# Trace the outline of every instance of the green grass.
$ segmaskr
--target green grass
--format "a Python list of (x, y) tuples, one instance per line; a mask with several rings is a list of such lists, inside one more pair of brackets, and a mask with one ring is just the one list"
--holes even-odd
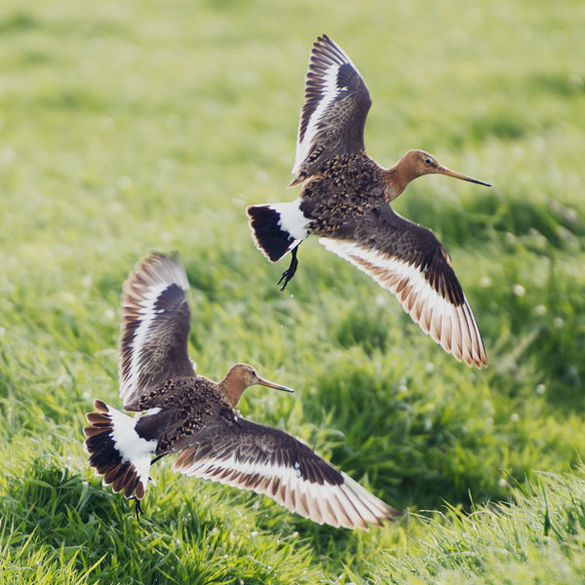
[[(157, 583), (161, 584), (384, 583), (584, 583), (585, 477), (580, 466), (585, 441), (585, 271), (585, 172), (585, 70), (583, 62), (585, 7), (577, 0), (556, 3), (523, 1), (369, 3), (341, 2), (142, 1), (88, 3), (5, 0), (0, 8), (0, 403), (0, 583)], [(133, 265), (150, 250), (179, 251), (189, 273), (192, 311), (191, 351), (201, 373), (219, 379), (236, 360), (250, 362), (264, 375), (297, 389), (292, 397), (253, 388), (243, 397), (241, 412), (259, 422), (279, 426), (299, 436), (405, 514), (398, 523), (366, 534), (315, 526), (259, 496), (173, 474), (167, 461), (155, 466), (140, 527), (129, 504), (91, 475), (82, 446), (84, 416), (97, 396), (117, 405), (118, 304), (121, 285)], [(369, 154), (388, 166), (410, 147), (424, 148), (450, 167), (494, 183), (491, 190), (434, 176), (418, 179), (396, 203), (396, 210), (433, 229), (449, 249), (484, 336), (490, 366), (474, 372), (441, 351), (375, 283), (310, 240), (302, 246), (299, 271), (283, 295), (275, 284), (285, 265), (269, 265), (253, 245), (244, 213), (245, 204), (293, 199), (297, 190), (287, 190), (308, 51), (313, 38), (325, 31), (344, 47), (365, 76), (374, 101), (365, 132)]]

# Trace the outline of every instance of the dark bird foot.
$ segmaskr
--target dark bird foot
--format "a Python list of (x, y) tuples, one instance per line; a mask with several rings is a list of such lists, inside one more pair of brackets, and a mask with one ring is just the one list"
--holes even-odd
[(142, 513), (141, 503), (139, 499), (135, 496), (131, 496), (128, 500), (134, 500), (135, 504), (135, 512), (138, 524), (141, 524), (140, 520), (140, 516)]
[(298, 265), (297, 252), (298, 246), (297, 246), (291, 250), (291, 260), (288, 269), (283, 272), (277, 284), (279, 285), (282, 283), (280, 290), (282, 292), (285, 288), (288, 283), (293, 277), (297, 269)]

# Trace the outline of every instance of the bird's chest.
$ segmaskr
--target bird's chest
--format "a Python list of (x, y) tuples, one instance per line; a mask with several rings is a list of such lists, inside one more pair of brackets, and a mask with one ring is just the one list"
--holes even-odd
[(347, 219), (360, 217), (365, 214), (373, 207), (379, 205), (384, 199), (385, 184), (380, 177), (380, 170), (376, 164), (364, 154), (348, 154), (335, 157), (326, 162), (319, 170), (318, 174), (310, 181), (304, 185), (301, 195), (302, 202), (301, 207), (304, 215), (314, 219), (312, 227), (315, 231), (325, 233), (335, 230)]
[(167, 431), (159, 442), (158, 451), (165, 452), (179, 447), (184, 440), (200, 431), (211, 421), (222, 415), (226, 409), (233, 410), (217, 396), (203, 392), (192, 391), (182, 396), (182, 400), (174, 403), (172, 407), (173, 411), (172, 417)]
[(340, 227), (347, 219), (360, 217), (367, 213), (371, 208), (382, 203), (384, 196), (384, 187), (378, 182), (373, 174), (362, 169), (350, 166), (342, 168), (334, 167), (307, 184), (301, 194), (302, 199), (301, 208), (305, 216), (313, 218), (312, 229), (318, 233), (328, 233)]

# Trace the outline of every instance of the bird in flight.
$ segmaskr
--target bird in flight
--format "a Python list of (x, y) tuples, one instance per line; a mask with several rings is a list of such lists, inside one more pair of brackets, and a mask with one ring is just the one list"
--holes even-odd
[(291, 263), (279, 281), (282, 291), (294, 275), (298, 265), (297, 253), (299, 244), (311, 234), (317, 235), (321, 244), (369, 275), (380, 285), (395, 294), (404, 309), (419, 326), (456, 359), (479, 368), (488, 364), (485, 349), (474, 315), (453, 269), (449, 254), (430, 230), (406, 219), (395, 212), (389, 204), (401, 194), (411, 181), (426, 174), (440, 174), (487, 186), (491, 185), (442, 166), (435, 157), (421, 150), (409, 150), (392, 168), (384, 169), (365, 153), (363, 135), (365, 122), (371, 103), (370, 94), (360, 73), (343, 50), (324, 34), (314, 42), (305, 81), (305, 101), (301, 112), (291, 186), (301, 184), (300, 193), (296, 201), (248, 206), (247, 212), (253, 237), (259, 250), (273, 263), (291, 252)]
[(100, 400), (95, 401), (96, 412), (87, 414), (88, 425), (84, 430), (90, 464), (113, 490), (135, 500), (137, 517), (146, 490), (152, 463), (169, 454), (178, 454), (172, 467), (187, 476), (208, 479), (269, 496), (285, 507), (317, 523), (367, 530), (369, 524), (381, 525), (383, 519), (391, 519), (397, 512), (315, 453), (309, 446), (283, 431), (253, 422), (241, 416), (235, 408), (244, 390), (255, 384), (290, 392), (291, 389), (262, 378), (251, 365), (235, 364), (219, 383), (195, 373), (195, 364), (188, 356), (188, 339), (190, 328), (190, 312), (187, 298), (188, 280), (183, 267), (176, 258), (154, 253), (138, 264), (124, 285), (121, 301), (121, 333), (119, 355), (120, 396), (125, 411), (143, 413), (133, 418)]

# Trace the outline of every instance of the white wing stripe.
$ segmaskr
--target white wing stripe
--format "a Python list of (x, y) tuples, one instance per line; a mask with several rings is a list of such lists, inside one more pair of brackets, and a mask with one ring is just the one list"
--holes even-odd
[(230, 458), (221, 460), (207, 458), (200, 461), (196, 461), (191, 466), (179, 469), (184, 474), (190, 476), (198, 475), (199, 472), (208, 473), (215, 467), (234, 470), (244, 474), (251, 474), (258, 473), (264, 477), (272, 479), (276, 477), (281, 479), (290, 476), (300, 480), (300, 476), (294, 468), (283, 466), (254, 462), (247, 462), (237, 461), (233, 455)]
[(126, 375), (120, 370), (120, 390), (119, 394), (123, 401), (136, 390), (140, 373), (144, 366), (145, 357), (143, 351), (145, 344), (150, 340), (151, 328), (158, 314), (154, 307), (161, 293), (174, 283), (184, 291), (188, 291), (189, 286), (186, 274), (182, 266), (175, 260), (166, 257), (154, 256), (145, 260), (135, 271), (124, 285), (122, 300), (122, 315), (123, 321), (127, 320), (130, 314), (138, 313), (140, 321), (131, 342), (123, 350), (123, 356), (129, 354), (129, 369)]
[(481, 367), (486, 361), (480, 334), (472, 312), (465, 297), (462, 305), (456, 306), (443, 297), (433, 289), (421, 271), (414, 266), (375, 249), (367, 249), (349, 240), (338, 240), (322, 238), (318, 241), (330, 251), (335, 253), (368, 274), (382, 286), (395, 294), (405, 310), (424, 332), (428, 334), (448, 352), (452, 353), (456, 359)]
[(332, 64), (327, 70), (323, 78), (323, 91), (321, 99), (317, 107), (310, 117), (303, 139), (298, 141), (295, 157), (295, 162), (292, 171), (293, 175), (297, 173), (302, 163), (309, 154), (309, 150), (315, 136), (317, 130), (317, 126), (323, 115), (334, 101), (340, 92), (337, 86), (337, 75), (340, 65), (336, 64)]
[[(265, 478), (249, 488), (256, 492), (268, 495), (289, 509), (313, 520), (319, 523), (327, 522), (335, 526), (341, 525), (350, 528), (356, 527), (367, 528), (366, 522), (379, 523), (379, 518), (388, 516), (389, 509), (378, 499), (341, 471), (344, 480), (342, 484), (330, 484), (326, 482), (322, 485), (302, 478), (298, 470), (287, 466), (247, 462), (237, 462), (233, 456), (220, 461), (208, 458), (185, 467), (175, 469), (186, 475), (215, 480), (234, 487), (242, 487), (246, 482), (246, 476), (250, 477), (256, 475)], [(273, 488), (276, 482), (279, 486), (275, 493)]]
[(148, 340), (148, 332), (157, 315), (154, 309), (155, 303), (159, 296), (169, 285), (167, 284), (159, 284), (155, 286), (150, 286), (144, 293), (138, 304), (138, 311), (139, 315), (143, 316), (137, 328), (133, 339), (129, 346), (132, 352), (129, 375), (122, 382), (120, 392), (120, 396), (122, 399), (136, 387), (141, 369), (142, 349)]

